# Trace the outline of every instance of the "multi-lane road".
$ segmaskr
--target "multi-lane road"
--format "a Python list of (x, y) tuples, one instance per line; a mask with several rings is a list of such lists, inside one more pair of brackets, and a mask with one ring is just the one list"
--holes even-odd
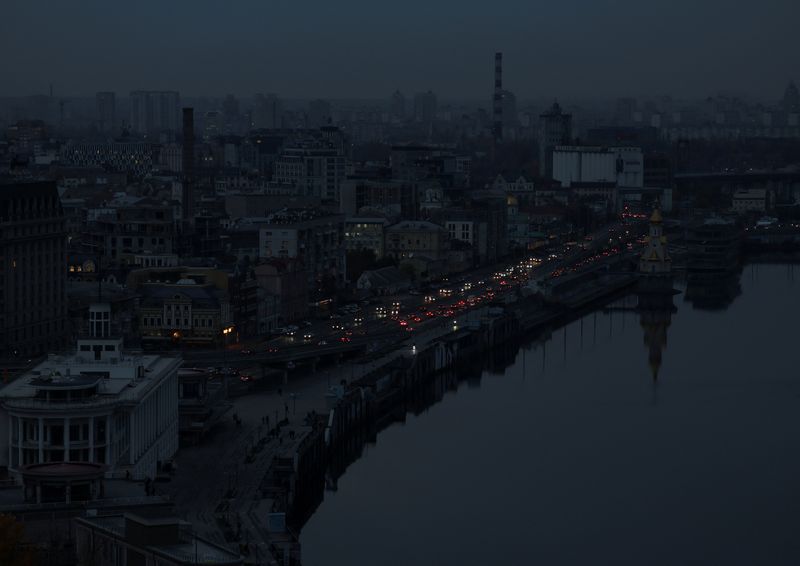
[(453, 323), (452, 319), (480, 306), (504, 301), (506, 295), (513, 294), (531, 279), (544, 280), (589, 268), (596, 264), (638, 248), (646, 224), (638, 219), (632, 222), (616, 222), (593, 232), (580, 241), (550, 246), (515, 262), (486, 267), (405, 293), (380, 297), (346, 305), (325, 319), (298, 324), (293, 336), (284, 336), (238, 345), (223, 351), (186, 351), (182, 353), (187, 366), (242, 367), (265, 365), (281, 366), (305, 360), (339, 354), (376, 352), (407, 341), (419, 332)]

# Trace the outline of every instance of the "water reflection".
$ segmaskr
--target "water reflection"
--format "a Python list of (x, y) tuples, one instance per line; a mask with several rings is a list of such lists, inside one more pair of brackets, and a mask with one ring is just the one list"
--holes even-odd
[(724, 310), (731, 306), (737, 297), (741, 296), (741, 271), (711, 275), (689, 274), (686, 280), (686, 287), (685, 300), (690, 303), (696, 309), (712, 311)]
[(648, 350), (648, 361), (653, 381), (657, 382), (659, 373), (662, 363), (663, 353), (667, 344), (667, 332), (672, 322), (672, 316), (677, 310), (673, 302), (673, 297), (676, 292), (672, 287), (672, 277), (663, 279), (660, 286), (654, 287), (640, 286), (637, 295), (638, 303), (636, 309), (639, 314), (639, 321), (644, 334), (644, 342)]
[[(330, 493), (301, 533), (305, 565), (357, 564), (481, 566), (485, 564), (602, 564), (670, 566), (676, 564), (800, 564), (796, 533), (800, 526), (800, 491), (797, 487), (800, 459), (794, 448), (799, 431), (800, 386), (794, 356), (800, 295), (791, 270), (783, 266), (758, 266), (742, 280), (743, 291), (734, 308), (712, 313), (666, 293), (638, 293), (553, 331), (552, 336), (524, 345), (501, 378), (489, 372), (440, 376), (409, 402), (406, 419), (380, 433), (376, 444), (352, 450), (356, 463), (339, 466), (335, 493)], [(504, 366), (508, 355), (501, 353), (495, 369)], [(660, 403), (649, 401), (657, 388)], [(689, 281), (674, 282), (682, 290)]]

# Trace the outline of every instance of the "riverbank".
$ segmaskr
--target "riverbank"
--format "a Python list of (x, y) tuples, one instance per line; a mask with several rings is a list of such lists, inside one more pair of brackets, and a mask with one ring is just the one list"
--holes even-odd
[(547, 302), (538, 296), (521, 297), (502, 305), (485, 306), (454, 318), (449, 328), (422, 334), (397, 345), (393, 355), (377, 359), (373, 357), (356, 362), (358, 377), (335, 386), (327, 398), (327, 408), (316, 413), (316, 428), (306, 434), (319, 440), (321, 430), (322, 446), (312, 441), (306, 448), (298, 447), (295, 456), (298, 465), (285, 483), (286, 490), (274, 500), (284, 502), (285, 506), (273, 508), (273, 512), (284, 513), (287, 534), (298, 532), (322, 500), (324, 486), (334, 490), (338, 478), (359, 455), (363, 445), (392, 423), (404, 419), (407, 412), (431, 399), (459, 374), (479, 372), (486, 363), (495, 364), (511, 358), (522, 340), (551, 331), (579, 316), (626, 293), (636, 282), (635, 274), (629, 273), (593, 280), (585, 286), (573, 289), (566, 300)]
[[(556, 323), (552, 336), (528, 342), (502, 360), (493, 351), (484, 372), (476, 364), (435, 376), (407, 405), (402, 422), (381, 432), (377, 442), (368, 444), (326, 493), (325, 501), (303, 528), (304, 561), (310, 566), (334, 563), (420, 564), (457, 563), (467, 566), (495, 563), (539, 562), (558, 565), (603, 560), (623, 564), (673, 564), (690, 555), (726, 564), (755, 563), (763, 548), (771, 548), (781, 564), (795, 563), (797, 555), (790, 540), (797, 523), (786, 505), (800, 462), (789, 447), (797, 432), (797, 376), (792, 370), (791, 346), (800, 297), (787, 267), (747, 266), (741, 276), (743, 292), (726, 310), (709, 310), (678, 294), (674, 305), (643, 305), (639, 295), (625, 298), (565, 326)], [(755, 515), (739, 512), (753, 507), (762, 511)], [(676, 288), (685, 292), (686, 282), (676, 281)], [(657, 381), (650, 371), (661, 364)], [(580, 544), (572, 544), (578, 531)]]

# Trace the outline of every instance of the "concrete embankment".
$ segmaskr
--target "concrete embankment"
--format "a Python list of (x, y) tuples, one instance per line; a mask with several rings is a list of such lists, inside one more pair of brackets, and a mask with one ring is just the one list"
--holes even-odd
[(461, 314), (444, 325), (425, 331), (396, 345), (391, 351), (378, 353), (357, 361), (356, 379), (332, 387), (328, 398), (327, 414), (314, 415), (311, 428), (291, 452), (275, 459), (269, 473), (270, 495), (275, 503), (271, 511), (284, 513), (289, 530), (299, 530), (322, 499), (325, 487), (332, 489), (349, 464), (359, 457), (364, 444), (374, 438), (381, 429), (399, 420), (421, 403), (441, 398), (441, 391), (457, 382), (460, 376), (477, 372), (495, 355), (505, 357), (525, 336), (558, 326), (574, 316), (624, 292), (635, 283), (635, 276), (629, 273), (602, 276), (575, 286), (554, 300), (516, 295), (505, 303), (480, 307)]

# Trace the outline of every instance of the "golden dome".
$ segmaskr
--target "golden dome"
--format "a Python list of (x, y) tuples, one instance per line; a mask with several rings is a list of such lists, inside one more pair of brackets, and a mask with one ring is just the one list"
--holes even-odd
[(651, 216), (650, 221), (652, 223), (661, 223), (663, 220), (662, 216), (659, 209), (655, 208)]

